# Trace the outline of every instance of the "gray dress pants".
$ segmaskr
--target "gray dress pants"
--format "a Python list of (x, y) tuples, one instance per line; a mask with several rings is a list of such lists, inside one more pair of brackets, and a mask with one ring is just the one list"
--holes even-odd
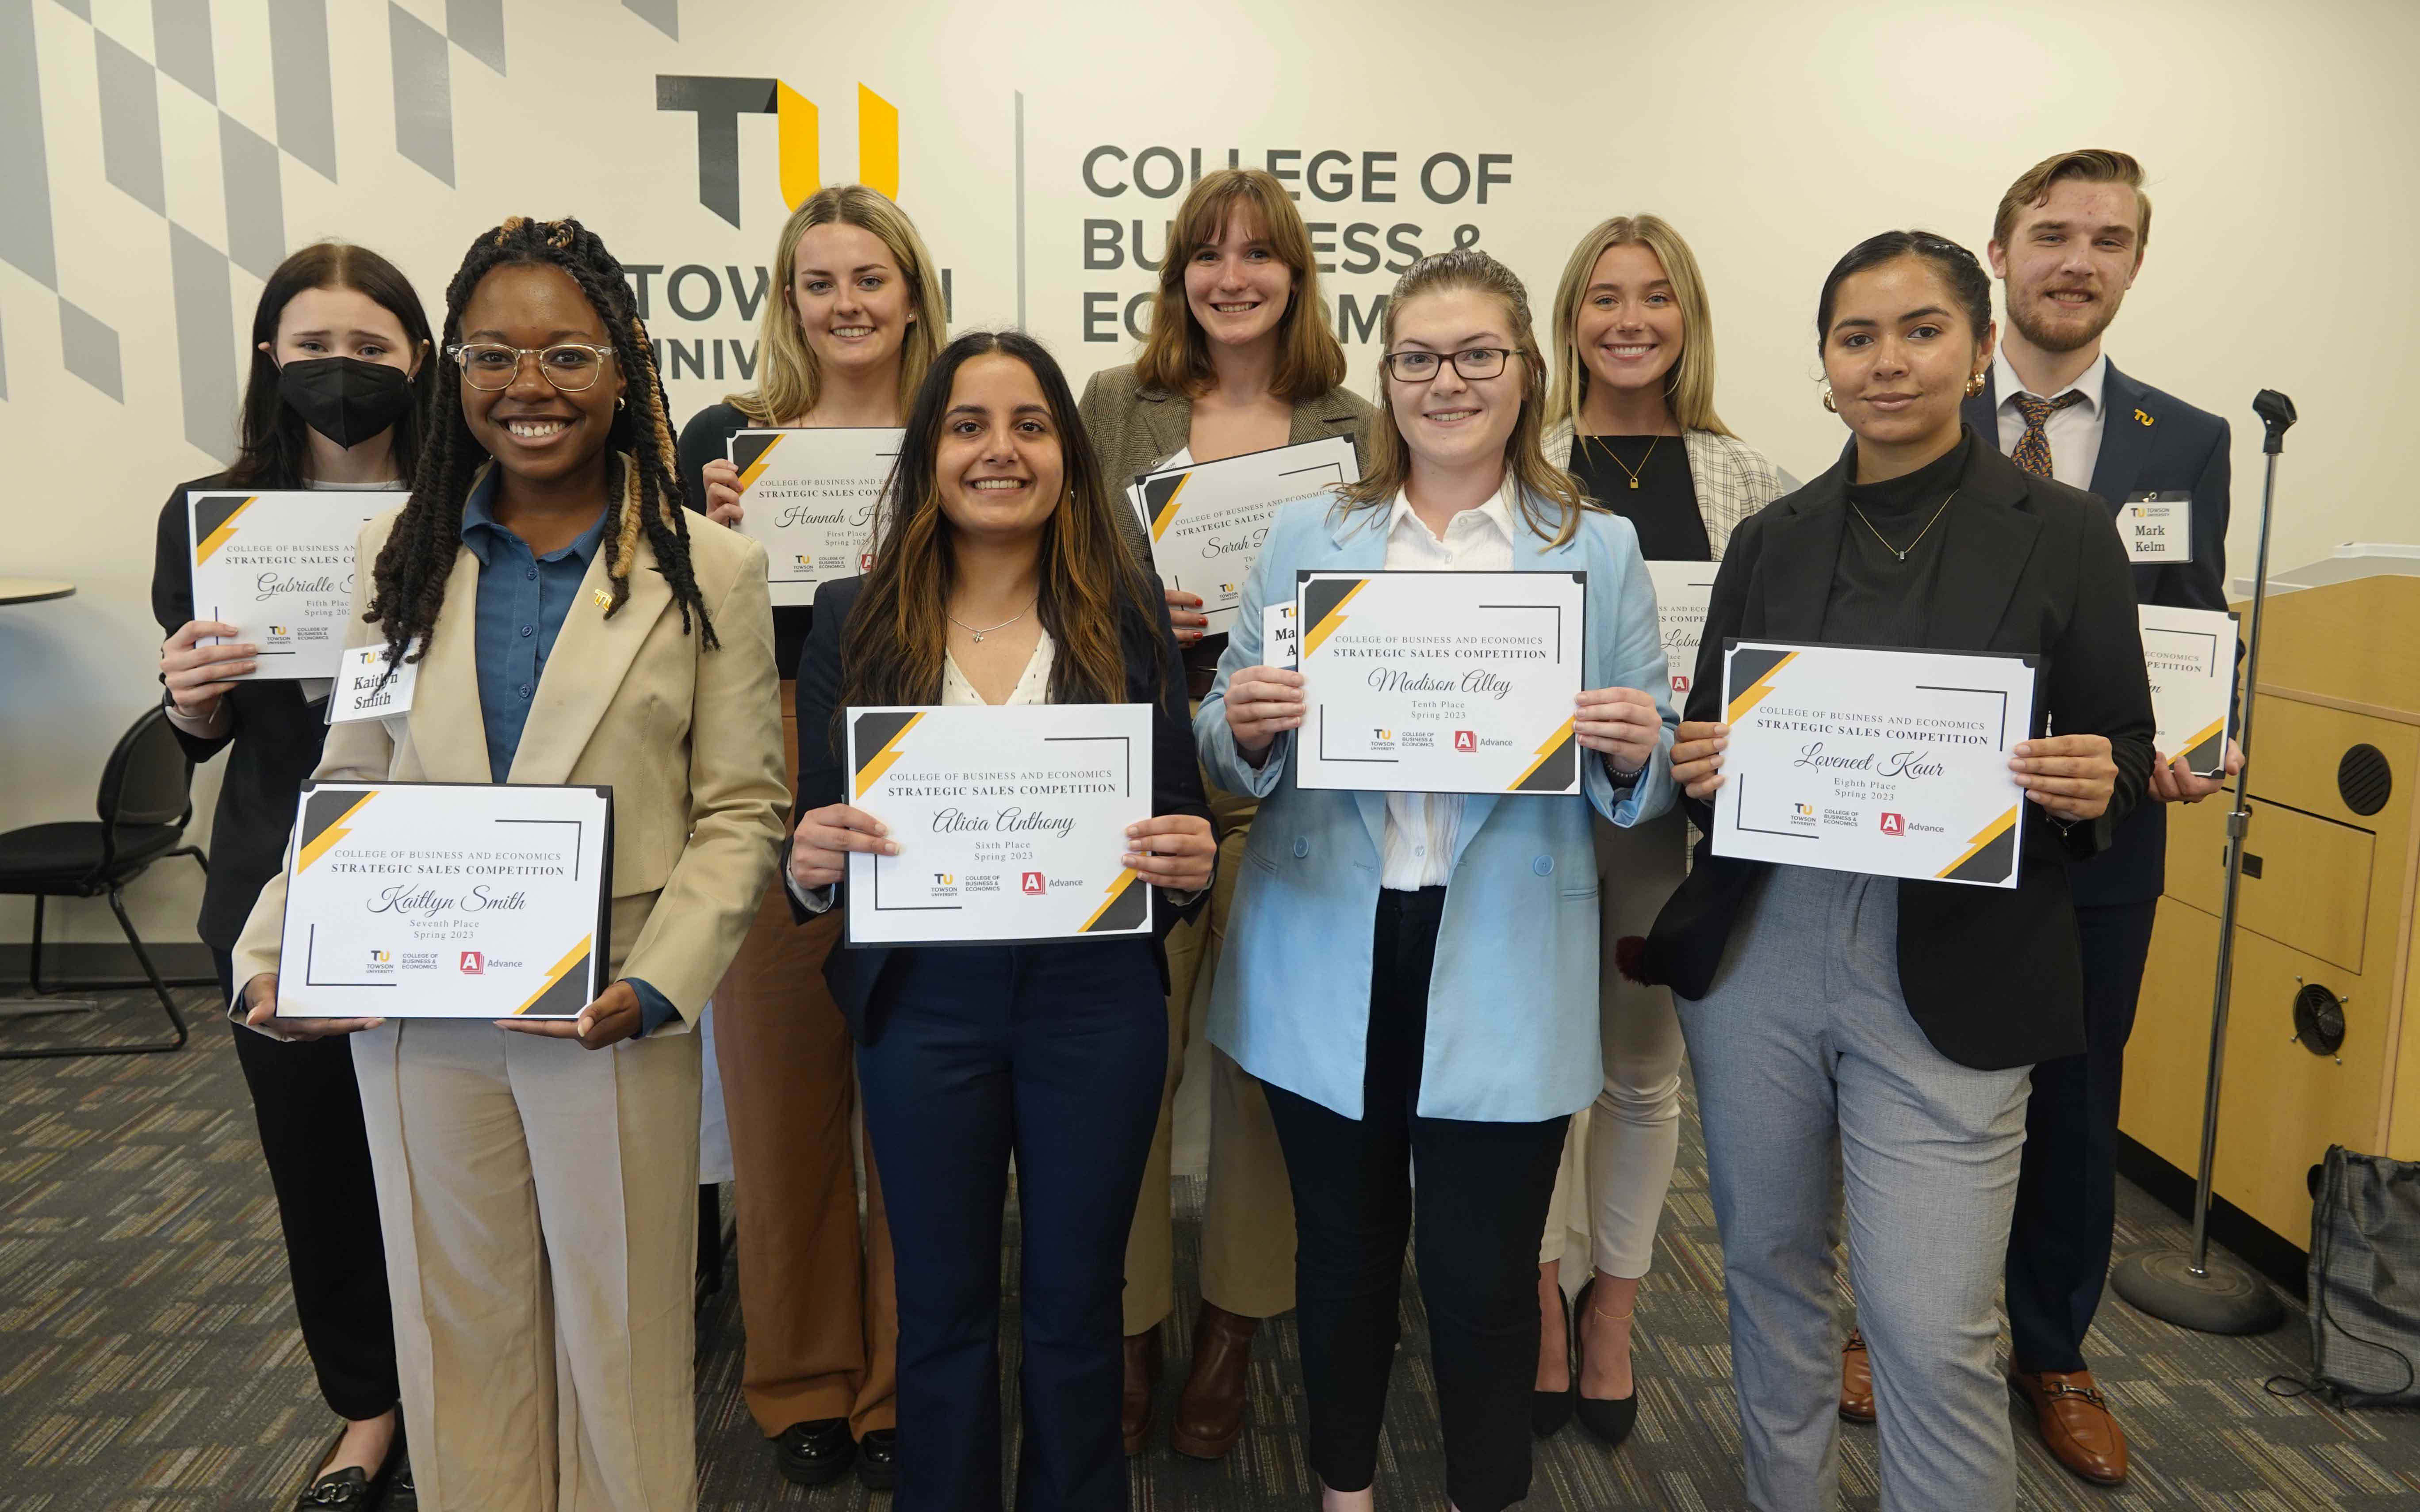
[(2024, 1139), (2028, 1070), (1977, 1072), (1942, 1057), (1912, 1019), (1898, 984), (1896, 881), (1778, 865), (1743, 909), (1714, 983), (1703, 1000), (1677, 1002), (1700, 1101), (1712, 1196), (1724, 1250), (1734, 1377), (1748, 1499), (1764, 1512), (1829, 1512), (1836, 1506), (1838, 1350), (1831, 1214), (1836, 1160), (1876, 1391), (1884, 1512), (1958, 1506), (1963, 1512), (2007, 1512), (2015, 1505), (2015, 1470), (2005, 1388), (1994, 1366), (1994, 1300), (2004, 1260)]

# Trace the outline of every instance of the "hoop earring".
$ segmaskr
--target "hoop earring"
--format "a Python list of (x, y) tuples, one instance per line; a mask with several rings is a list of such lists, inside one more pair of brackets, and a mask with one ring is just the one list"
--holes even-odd
[(1978, 371), (1971, 376), (1970, 379), (1965, 386), (1964, 393), (1967, 397), (1978, 396), (1983, 391), (1986, 385), (1986, 374)]
[(627, 409), (627, 396), (616, 398), (615, 408), (617, 411)]
[(1832, 390), (1828, 385), (1823, 391), (1821, 396), (1822, 407), (1828, 412), (1838, 413)]

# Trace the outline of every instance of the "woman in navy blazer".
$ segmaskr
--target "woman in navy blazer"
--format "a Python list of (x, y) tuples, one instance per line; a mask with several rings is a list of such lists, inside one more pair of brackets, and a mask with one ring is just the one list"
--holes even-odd
[[(1016, 1505), (1108, 1512), (1128, 1504), (1120, 1421), (1123, 1256), (1157, 1113), (1167, 1044), (1165, 957), (1159, 938), (832, 951), (825, 974), (857, 1038), (868, 1133), (884, 1175), (898, 1282), (898, 1510), (1000, 1508), (999, 1258), (1009, 1162), (1015, 1158), (1020, 1200), (1023, 1425)], [(1112, 503), (1063, 377), (1046, 350), (1023, 334), (972, 332), (944, 347), (918, 393), (881, 510), (880, 551), (869, 575), (821, 588), (798, 681), (801, 813), (786, 870), (802, 914), (833, 905), (850, 852), (902, 853), (876, 818), (846, 805), (836, 717), (850, 705), (1134, 702), (1153, 705), (1154, 817), (1130, 826), (1124, 864), (1164, 891), (1156, 918), (1161, 931), (1196, 906), (1213, 873), (1215, 845), (1185, 716), (1185, 687), (1162, 594), (1118, 538)]]
[[(1484, 253), (1456, 250), (1417, 263), (1389, 297), (1372, 471), (1359, 485), (1281, 510), (1252, 570), (1217, 684), (1196, 715), (1195, 733), (1213, 780), (1261, 799), (1212, 1003), (1211, 1039), (1266, 1086), (1295, 1199), (1300, 1326), (1310, 1408), (1310, 1455), (1329, 1508), (1370, 1507), (1377, 1434), (1396, 1335), (1403, 1251), (1417, 1211), (1417, 1259), (1431, 1322), (1451, 1503), (1463, 1512), (1495, 1512), (1528, 1493), (1530, 1396), (1538, 1340), (1535, 1252), (1570, 1116), (1597, 1093), (1598, 893), (1590, 816), (1627, 826), (1668, 808), (1673, 713), (1652, 591), (1630, 523), (1590, 505), (1539, 450), (1544, 371), (1520, 282)], [(1290, 595), (1298, 568), (1585, 571), (1588, 584), (1584, 687), (1574, 710), (1585, 795), (1499, 797), (1304, 791), (1292, 779), (1292, 740), (1305, 715), (1304, 675), (1261, 664), (1261, 606)]]

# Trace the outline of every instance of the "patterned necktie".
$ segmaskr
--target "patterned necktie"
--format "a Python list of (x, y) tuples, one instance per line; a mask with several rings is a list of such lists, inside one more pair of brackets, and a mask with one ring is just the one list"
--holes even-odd
[(2049, 415), (2084, 401), (2085, 397), (2080, 392), (2071, 390), (2055, 400), (2044, 400), (2022, 392), (2012, 398), (2025, 422), (2025, 428), (2009, 455), (2020, 469), (2034, 475), (2048, 478), (2054, 475), (2053, 459), (2045, 426)]

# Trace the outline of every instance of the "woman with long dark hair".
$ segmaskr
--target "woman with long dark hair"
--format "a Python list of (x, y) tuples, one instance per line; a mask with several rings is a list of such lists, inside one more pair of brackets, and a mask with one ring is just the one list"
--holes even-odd
[[(1102, 1512), (1128, 1504), (1119, 1427), (1122, 1257), (1157, 1111), (1167, 1044), (1165, 957), (1159, 937), (1083, 942), (833, 950), (825, 973), (857, 1037), (868, 1131), (886, 1180), (899, 1294), (898, 1507), (954, 1511), (1001, 1506), (998, 1359), (999, 1258), (1009, 1161), (1016, 1160), (1022, 1244), (1023, 1427), (1016, 1505)], [(1130, 825), (1125, 864), (1160, 889), (1159, 933), (1198, 902), (1216, 856), (1189, 732), (1175, 642), (1159, 590), (1120, 539), (1112, 501), (1057, 363), (1023, 334), (976, 332), (944, 347), (919, 393), (883, 503), (873, 571), (822, 585), (799, 679), (799, 818), (787, 867), (803, 916), (835, 905), (850, 852), (901, 852), (877, 821), (846, 804), (837, 717), (849, 705), (1144, 702), (1154, 706), (1153, 818)]]
[[(301, 783), (318, 763), (325, 735), (325, 685), (254, 680), (256, 646), (224, 640), (236, 626), (194, 619), (188, 490), (405, 490), (415, 478), (424, 416), (439, 370), (421, 299), (395, 265), (368, 249), (324, 240), (291, 254), (266, 281), (252, 323), (253, 356), (239, 424), (239, 457), (226, 471), (178, 486), (160, 512), (152, 597), (155, 616), (169, 638), (159, 655), (169, 720), (195, 764), (228, 754), (212, 827), (211, 862), (198, 928), (214, 959), (223, 995), (232, 997), (230, 953), (250, 906), (280, 865)], [(352, 1060), (342, 1043), (280, 1042), (240, 1026), (232, 1030), (279, 1208), (300, 1328), (327, 1404), (346, 1424), (302, 1494), (302, 1505), (367, 1507), (381, 1500), (401, 1460), (393, 1327), (369, 1157)]]

